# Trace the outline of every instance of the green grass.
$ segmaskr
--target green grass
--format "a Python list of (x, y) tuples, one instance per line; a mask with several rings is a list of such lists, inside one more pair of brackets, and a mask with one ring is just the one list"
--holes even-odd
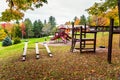
[[(12, 55), (14, 55), (18, 53), (18, 52), (21, 53), (22, 53), (24, 45), (24, 42), (27, 40), (29, 44), (28, 43), (29, 48), (30, 46), (34, 46), (35, 44), (33, 43), (40, 42), (44, 42), (45, 38), (32, 38), (30, 39), (25, 39), (21, 40), (21, 42), (22, 43), (13, 45), (6, 47), (2, 47), (2, 42), (0, 42), (0, 46), (1, 44), (0, 49), (0, 58), (4, 58), (3, 59)], [(49, 41), (49, 37), (45, 37), (48, 39)]]
[[(22, 52), (25, 40), (22, 40), (22, 43), (14, 45), (7, 47), (0, 47), (0, 80), (119, 80), (120, 74), (120, 49), (115, 45), (118, 45), (118, 35), (114, 35), (113, 38), (113, 43), (112, 64), (108, 64), (107, 61), (107, 51), (103, 49), (99, 50), (102, 52), (90, 53), (86, 53), (80, 54), (79, 52), (73, 53), (70, 52), (70, 46), (51, 46), (49, 47), (52, 53), (53, 53), (53, 57), (52, 58), (48, 56), (48, 54), (45, 49), (42, 45), (39, 45), (40, 55), (40, 59), (36, 60), (35, 57), (35, 50), (33, 49), (29, 49), (27, 53), (27, 58), (25, 62), (22, 62), (21, 59)], [(34, 48), (35, 44), (33, 44), (37, 41), (39, 42), (44, 41), (44, 38), (40, 39), (41, 38), (35, 38), (33, 39), (29, 39), (29, 46), (33, 48)], [(101, 33), (99, 33), (97, 37), (98, 37), (97, 40), (98, 45), (102, 44), (101, 43)], [(108, 33), (105, 33), (105, 46), (107, 46), (107, 43)]]

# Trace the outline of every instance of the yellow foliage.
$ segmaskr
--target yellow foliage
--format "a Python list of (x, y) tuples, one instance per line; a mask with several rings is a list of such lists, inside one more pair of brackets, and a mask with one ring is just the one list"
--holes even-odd
[(80, 21), (78, 18), (77, 18), (74, 23), (75, 25), (79, 25)]
[(71, 25), (71, 22), (69, 21), (64, 23), (66, 24), (64, 25)]
[(1, 30), (0, 28), (0, 41), (2, 41), (7, 35), (2, 28)]
[(118, 8), (116, 6), (116, 8), (111, 10), (105, 13), (107, 14), (105, 16), (109, 18), (114, 18), (118, 17)]
[(92, 16), (91, 19), (90, 25), (94, 26), (98, 25), (99, 26), (106, 26), (110, 25), (110, 19), (104, 16), (105, 17), (101, 16)]
[(109, 19), (109, 18), (99, 16), (98, 19), (98, 21), (97, 25), (100, 26), (105, 26), (109, 25), (110, 20)]

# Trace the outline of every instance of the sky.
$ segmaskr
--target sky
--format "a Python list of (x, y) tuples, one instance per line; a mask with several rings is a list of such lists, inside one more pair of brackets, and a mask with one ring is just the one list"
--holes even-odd
[[(40, 9), (36, 9), (33, 11), (29, 10), (25, 12), (24, 20), (26, 18), (28, 18), (33, 22), (36, 20), (40, 19), (43, 23), (45, 19), (46, 20), (48, 21), (48, 20), (50, 16), (54, 16), (56, 20), (56, 23), (59, 24), (63, 24), (68, 21), (73, 21), (73, 20), (76, 15), (79, 19), (81, 17), (79, 16), (85, 15), (87, 17), (88, 15), (86, 11), (84, 10), (86, 9), (93, 5), (95, 2), (101, 2), (101, 0), (47, 0), (48, 2), (48, 4), (44, 4), (43, 7), (39, 8)], [(1, 12), (5, 10), (7, 7), (6, 0), (0, 0), (0, 6), (1, 6), (0, 10), (0, 14), (1, 16)]]

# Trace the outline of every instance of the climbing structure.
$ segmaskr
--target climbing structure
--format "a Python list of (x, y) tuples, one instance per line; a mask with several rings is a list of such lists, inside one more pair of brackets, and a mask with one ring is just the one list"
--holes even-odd
[(55, 34), (53, 38), (51, 38), (51, 40), (55, 40), (61, 38), (65, 44), (66, 42), (67, 44), (67, 40), (68, 41), (72, 38), (66, 33), (64, 32), (66, 31), (62, 31), (60, 32), (55, 32)]
[[(91, 30), (89, 30), (86, 28), (86, 24), (83, 28), (82, 26), (78, 27), (74, 27), (74, 22), (72, 25), (72, 38), (71, 51), (72, 52), (76, 49), (77, 49), (81, 52), (79, 53), (86, 52), (95, 52), (96, 50), (96, 36), (97, 32), (95, 28)], [(90, 36), (90, 39), (88, 35), (91, 35), (92, 33), (92, 39)], [(79, 42), (79, 45), (75, 44), (78, 42)]]

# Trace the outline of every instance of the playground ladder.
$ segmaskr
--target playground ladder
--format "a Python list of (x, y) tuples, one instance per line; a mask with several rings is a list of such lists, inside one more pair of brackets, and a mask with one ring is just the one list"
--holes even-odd
[[(73, 50), (76, 49), (80, 50), (80, 53), (87, 52), (95, 52), (96, 50), (96, 35), (97, 31), (96, 30), (92, 31), (94, 30), (90, 31), (87, 31), (86, 26), (85, 24), (84, 29), (82, 26), (78, 28), (75, 28), (73, 23), (72, 32), (72, 39), (71, 52), (75, 51)], [(88, 39), (87, 34), (93, 34), (93, 38), (89, 38)], [(77, 45), (76, 47), (76, 42), (79, 42), (79, 48)], [(78, 37), (79, 35), (79, 39)]]

